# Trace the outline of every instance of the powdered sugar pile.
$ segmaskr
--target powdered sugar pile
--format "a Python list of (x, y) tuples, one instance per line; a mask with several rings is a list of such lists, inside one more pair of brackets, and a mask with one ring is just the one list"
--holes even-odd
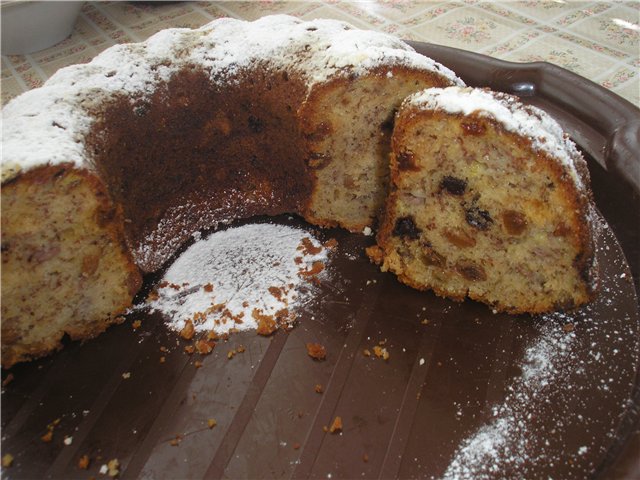
[(282, 323), (294, 320), (294, 310), (312, 297), (313, 281), (324, 272), (328, 250), (306, 231), (288, 226), (269, 224), (249, 224), (214, 233), (206, 238), (198, 240), (181, 255), (175, 261), (167, 271), (149, 305), (153, 311), (159, 311), (166, 316), (169, 328), (180, 332), (190, 320), (196, 331), (214, 331), (218, 333), (227, 333), (232, 329), (239, 330), (256, 329), (259, 316), (270, 316)]

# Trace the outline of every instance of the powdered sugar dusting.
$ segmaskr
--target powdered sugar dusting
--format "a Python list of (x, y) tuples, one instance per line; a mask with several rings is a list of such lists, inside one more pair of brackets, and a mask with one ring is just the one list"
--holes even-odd
[(358, 30), (343, 22), (332, 20), (315, 20), (307, 23), (289, 15), (266, 16), (252, 23), (228, 18), (216, 20), (198, 29), (179, 28), (163, 30), (142, 43), (119, 45), (107, 49), (87, 64), (70, 66), (60, 70), (47, 81), (43, 87), (29, 91), (13, 100), (3, 110), (3, 144), (2, 181), (9, 180), (21, 171), (41, 165), (67, 162), (80, 166), (90, 167), (88, 155), (82, 142), (95, 120), (91, 110), (118, 94), (128, 95), (133, 102), (149, 95), (181, 69), (193, 65), (202, 67), (214, 83), (221, 85), (238, 81), (239, 75), (251, 67), (295, 72), (307, 80), (309, 89), (315, 84), (332, 78), (363, 74), (383, 65), (416, 68), (440, 74), (456, 85), (463, 84), (451, 70), (415, 52), (410, 46), (387, 34)]
[(313, 281), (323, 274), (327, 257), (327, 250), (306, 231), (288, 226), (268, 224), (250, 224), (217, 232), (197, 241), (175, 260), (164, 276), (157, 291), (157, 296), (149, 304), (151, 309), (163, 313), (167, 318), (167, 324), (172, 330), (181, 331), (190, 320), (196, 331), (214, 331), (219, 334), (235, 330), (256, 329), (259, 316), (270, 316), (280, 323), (294, 321), (296, 309), (312, 298)]
[(583, 183), (576, 167), (576, 162), (584, 162), (574, 143), (567, 138), (559, 124), (544, 111), (536, 107), (523, 105), (516, 97), (511, 95), (474, 88), (449, 87), (447, 88), (431, 88), (415, 94), (405, 100), (405, 105), (412, 105), (420, 107), (440, 110), (450, 113), (468, 115), (472, 114), (492, 118), (501, 124), (506, 130), (526, 136), (531, 142), (532, 146), (535, 150), (545, 152), (560, 161), (579, 189), (583, 188)]
[(532, 414), (531, 407), (550, 388), (555, 388), (555, 384), (563, 375), (563, 371), (569, 363), (576, 336), (573, 332), (565, 332), (560, 326), (570, 318), (562, 314), (546, 315), (544, 326), (540, 336), (526, 351), (521, 365), (522, 373), (508, 388), (508, 392), (502, 404), (493, 407), (490, 421), (462, 443), (445, 473), (443, 479), (497, 478), (507, 462), (509, 468), (518, 471), (531, 461), (529, 449), (531, 442), (531, 433), (526, 427)]

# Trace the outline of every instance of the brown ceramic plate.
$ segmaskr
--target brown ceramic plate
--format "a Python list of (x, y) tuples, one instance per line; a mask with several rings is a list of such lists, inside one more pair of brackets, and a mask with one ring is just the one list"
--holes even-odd
[[(640, 323), (636, 293), (639, 269), (639, 116), (636, 107), (592, 83), (550, 64), (515, 64), (440, 46), (413, 44), (419, 50), (455, 70), (469, 84), (515, 93), (552, 113), (588, 156), (597, 206), (608, 224), (598, 235), (598, 257), (602, 267), (602, 293), (593, 304), (570, 315), (539, 318), (494, 315), (485, 306), (471, 302), (456, 303), (407, 288), (371, 265), (361, 252), (373, 239), (336, 230), (315, 231), (320, 239), (336, 238), (340, 243), (316, 299), (300, 312), (301, 323), (288, 333), (279, 332), (268, 339), (244, 332), (219, 345), (198, 370), (175, 333), (169, 332), (158, 316), (142, 316), (142, 327), (135, 331), (126, 323), (83, 345), (72, 343), (50, 358), (14, 367), (2, 395), (2, 454), (13, 454), (13, 465), (2, 473), (8, 478), (96, 478), (101, 465), (117, 457), (121, 478), (439, 478), (445, 475), (462, 478), (577, 478), (639, 475), (638, 446)], [(323, 343), (329, 354), (324, 362), (313, 361), (306, 353), (306, 342)], [(391, 355), (387, 361), (362, 355), (381, 341)], [(342, 433), (330, 434), (323, 430), (338, 415), (344, 420)], [(253, 219), (309, 227), (299, 220), (285, 218)], [(226, 353), (240, 343), (247, 350), (228, 361)], [(50, 444), (39, 439), (58, 418)], [(77, 468), (79, 458), (86, 454), (92, 459), (87, 471)], [(209, 417), (218, 420), (215, 429), (206, 427)], [(322, 395), (315, 392), (316, 383), (324, 386)]]

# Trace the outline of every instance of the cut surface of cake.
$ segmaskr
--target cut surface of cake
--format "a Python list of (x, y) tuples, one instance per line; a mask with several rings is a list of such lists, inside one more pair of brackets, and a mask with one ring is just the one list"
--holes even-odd
[[(74, 338), (91, 337), (125, 313), (141, 281), (138, 271), (155, 272), (196, 232), (227, 222), (256, 215), (295, 213), (320, 226), (338, 225), (356, 232), (373, 224), (383, 204), (389, 176), (388, 151), (394, 112), (406, 95), (425, 87), (463, 85), (452, 71), (421, 55), (395, 37), (380, 33), (358, 30), (345, 23), (331, 20), (302, 21), (289, 16), (272, 16), (249, 22), (223, 18), (198, 29), (168, 29), (142, 43), (113, 46), (88, 63), (61, 69), (40, 88), (26, 92), (3, 108), (2, 211), (2, 365), (8, 367), (16, 362), (41, 356), (57, 348), (64, 333)], [(22, 215), (31, 220), (24, 233)], [(64, 302), (79, 308), (58, 308)], [(103, 296), (94, 294), (99, 289), (108, 289)]]
[(395, 273), (402, 282), (419, 289), (430, 289), (439, 295), (461, 300), (467, 297), (484, 302), (497, 311), (537, 313), (560, 309), (569, 309), (588, 302), (595, 292), (596, 268), (593, 247), (593, 212), (586, 162), (553, 119), (540, 109), (522, 104), (515, 96), (479, 89), (451, 87), (428, 89), (410, 96), (398, 112), (392, 140), (391, 172), (392, 184), (376, 246), (367, 252), (382, 268)]

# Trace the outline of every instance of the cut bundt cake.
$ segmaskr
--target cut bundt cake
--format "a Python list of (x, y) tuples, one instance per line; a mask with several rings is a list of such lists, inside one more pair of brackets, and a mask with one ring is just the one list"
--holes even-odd
[(389, 35), (355, 29), (346, 23), (329, 20), (305, 22), (283, 15), (246, 22), (223, 18), (198, 29), (171, 29), (160, 32), (143, 43), (113, 46), (87, 64), (62, 69), (42, 86), (11, 101), (3, 110), (2, 213), (2, 363), (5, 368), (19, 361), (44, 355), (58, 347), (64, 334), (81, 339), (100, 332), (127, 310), (140, 283), (140, 273), (158, 270), (194, 232), (225, 222), (260, 214), (296, 213), (318, 225), (338, 225), (354, 231), (372, 224), (384, 202), (389, 177), (388, 152), (394, 113), (405, 96), (422, 88), (463, 84), (450, 70), (415, 52), (411, 47)]
[(571, 141), (564, 136), (558, 124), (540, 109), (523, 105), (514, 96), (478, 89), (450, 87), (428, 89), (410, 96), (398, 112), (392, 140), (391, 172), (392, 184), (376, 246), (368, 250), (370, 257), (386, 270), (394, 272), (402, 282), (419, 289), (430, 289), (439, 295), (459, 299), (467, 297), (487, 303), (497, 311), (538, 313), (558, 309), (568, 309), (585, 303), (592, 297), (595, 287), (595, 266), (592, 227), (592, 207), (586, 163)]

